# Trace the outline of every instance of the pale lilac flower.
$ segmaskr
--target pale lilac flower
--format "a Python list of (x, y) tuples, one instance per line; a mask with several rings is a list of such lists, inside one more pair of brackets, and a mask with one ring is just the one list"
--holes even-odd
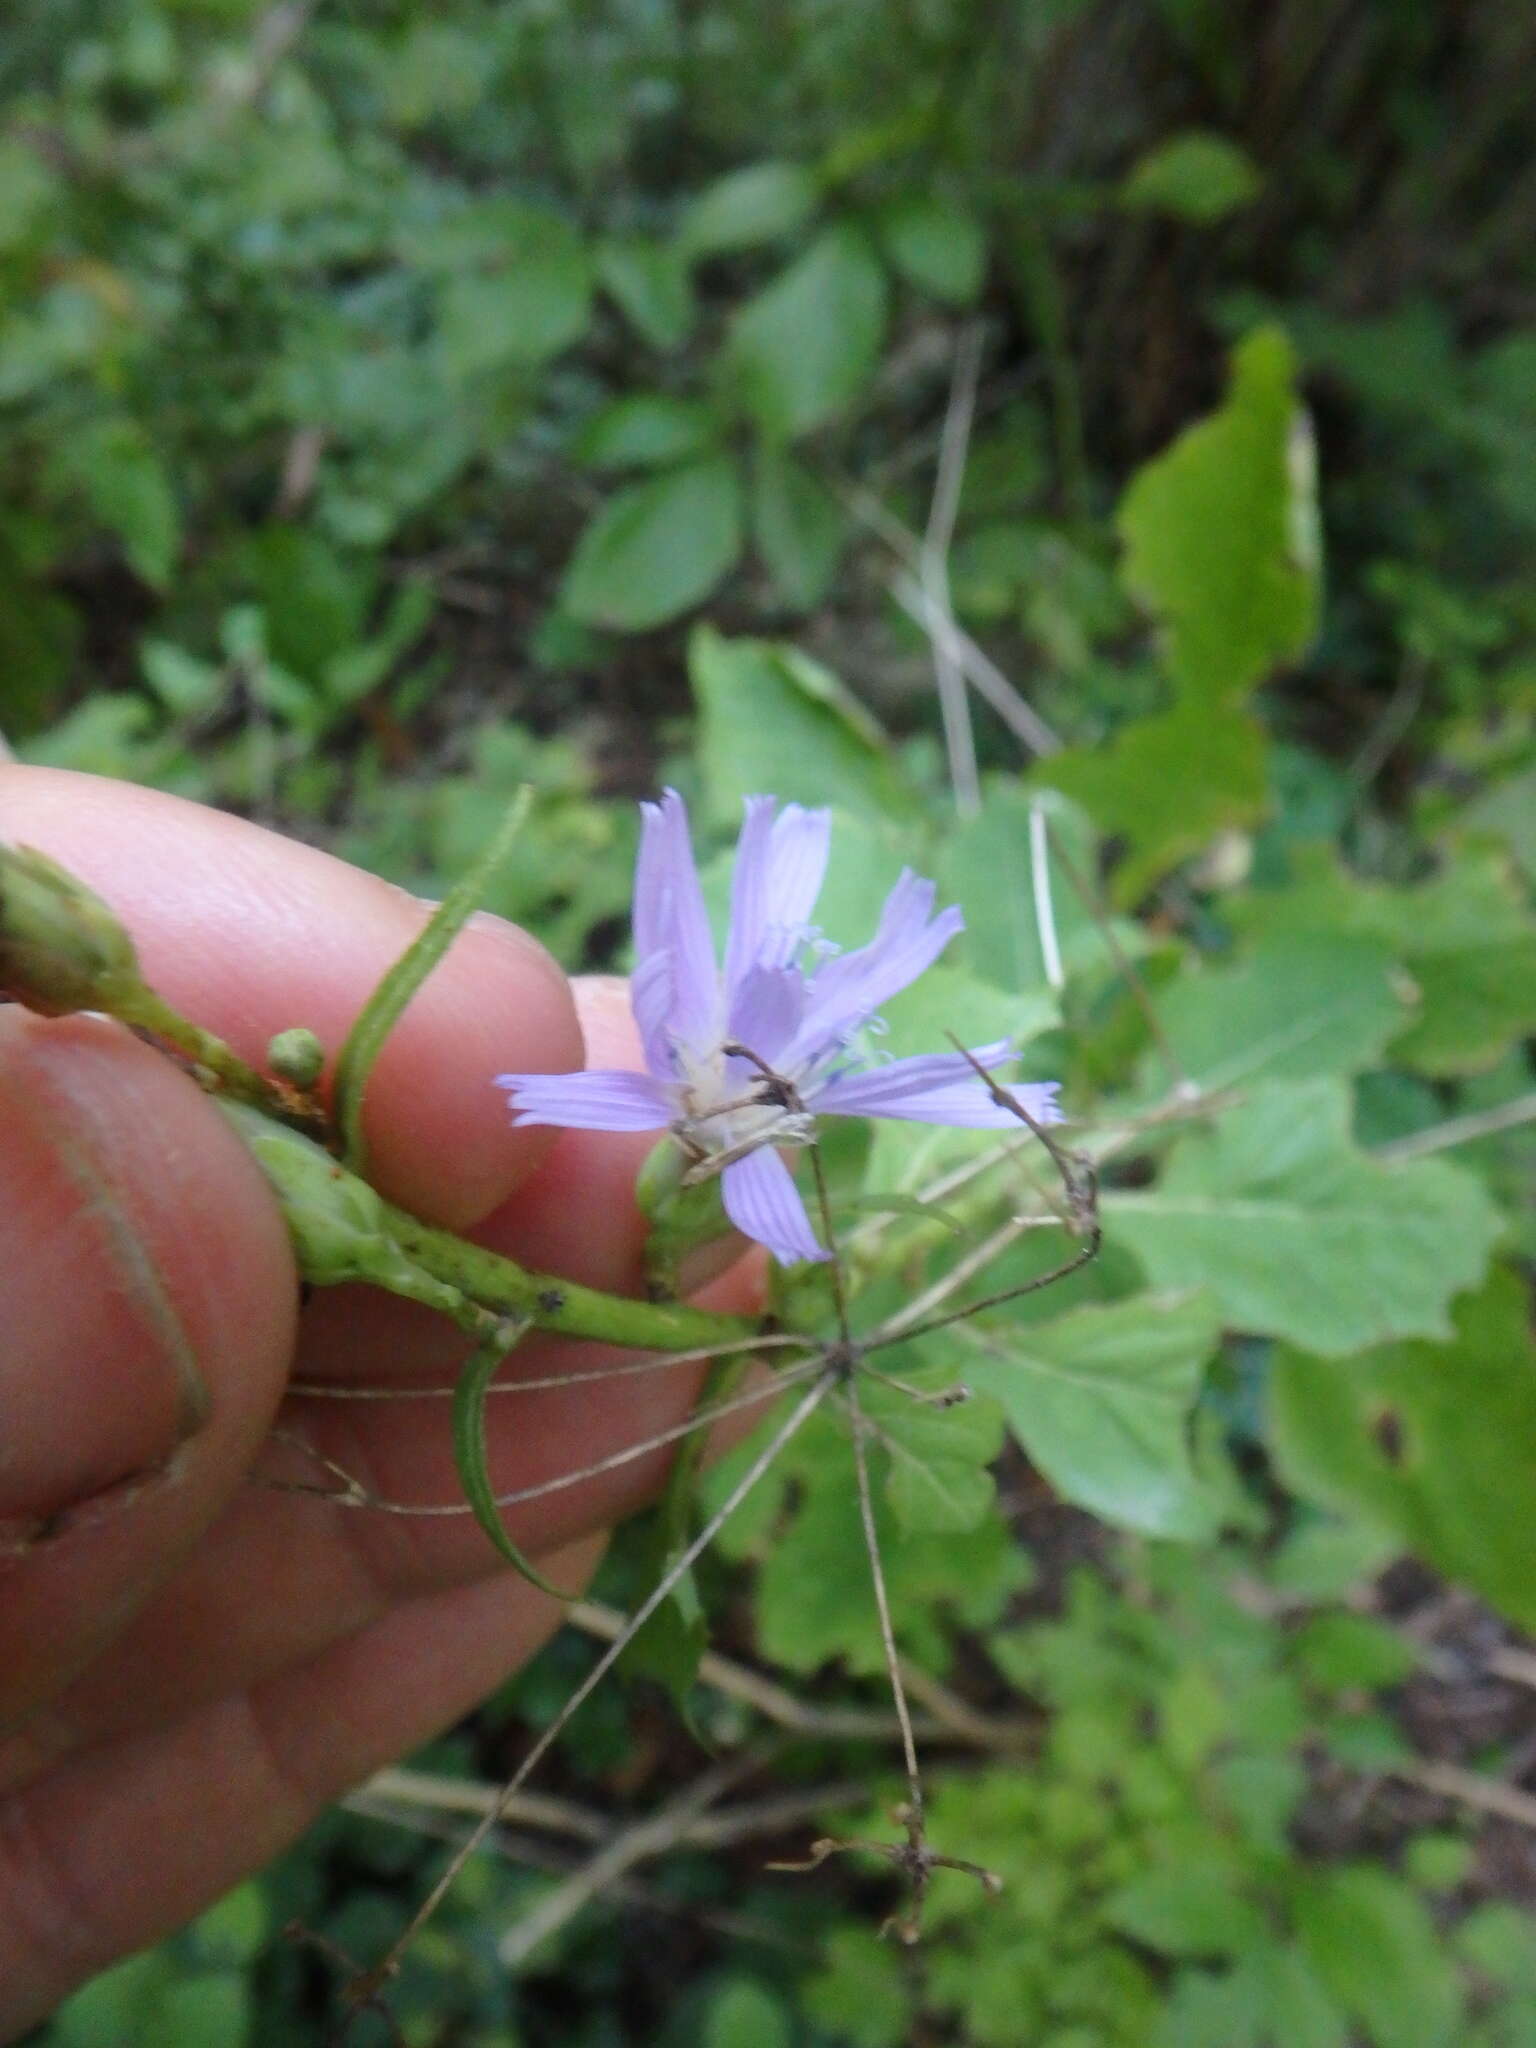
[[(724, 1207), (735, 1226), (785, 1263), (826, 1258), (778, 1147), (807, 1144), (821, 1114), (876, 1116), (971, 1128), (1019, 1128), (958, 1052), (874, 1062), (859, 1040), (883, 1003), (926, 970), (963, 926), (957, 907), (934, 913), (935, 885), (905, 870), (886, 900), (873, 940), (841, 955), (818, 943), (810, 919), (829, 859), (830, 813), (748, 797), (736, 860), (723, 974), (716, 960), (681, 797), (669, 790), (660, 804), (645, 804), (632, 914), (637, 961), (631, 984), (631, 1002), (647, 1070), (498, 1076), (520, 1123), (618, 1131), (671, 1130), (691, 1162), (684, 1179), (697, 1181), (721, 1174)], [(1027, 1084), (1012, 1091), (1042, 1125), (1059, 1121), (1055, 1084)], [(1014, 1046), (1004, 1040), (975, 1049), (987, 1069), (1008, 1061)]]

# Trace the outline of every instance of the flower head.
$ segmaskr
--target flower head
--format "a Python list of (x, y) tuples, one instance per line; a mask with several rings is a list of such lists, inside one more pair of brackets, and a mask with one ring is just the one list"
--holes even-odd
[[(882, 1004), (926, 970), (963, 926), (957, 907), (934, 912), (935, 885), (905, 870), (889, 894), (872, 940), (841, 955), (816, 944), (811, 918), (830, 854), (830, 812), (750, 796), (736, 857), (723, 970), (716, 960), (681, 797), (669, 790), (660, 804), (645, 804), (632, 919), (637, 957), (630, 997), (647, 1071), (596, 1070), (568, 1075), (499, 1075), (519, 1123), (611, 1130), (671, 1130), (689, 1160), (688, 1181), (721, 1175), (723, 1204), (734, 1225), (785, 1263), (826, 1258), (779, 1148), (810, 1143), (819, 1115), (876, 1116), (971, 1128), (1015, 1128), (1013, 1115), (988, 1095), (965, 1057), (955, 1052), (873, 1063), (858, 1041)], [(1058, 1122), (1055, 1084), (1029, 1084), (1013, 1090), (1036, 1122)], [(972, 1057), (989, 1069), (1013, 1056), (1010, 1040), (977, 1048)]]

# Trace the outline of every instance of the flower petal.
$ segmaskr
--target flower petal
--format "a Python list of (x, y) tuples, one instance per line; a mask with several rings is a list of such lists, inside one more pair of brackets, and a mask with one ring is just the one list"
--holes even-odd
[(728, 1165), (722, 1174), (722, 1198), (727, 1215), (740, 1232), (766, 1246), (779, 1263), (789, 1265), (803, 1260), (822, 1261), (830, 1256), (818, 1242), (788, 1167), (773, 1150), (763, 1147)]
[(670, 994), (663, 1011), (668, 1036), (703, 1052), (718, 1035), (720, 1027), (720, 993), (714, 949), (690, 840), (686, 807), (677, 792), (668, 789), (660, 805), (642, 805), (642, 838), (636, 873), (633, 920), (637, 957), (642, 964), (666, 951), (669, 955)]
[(865, 947), (827, 962), (814, 978), (806, 1018), (786, 1059), (804, 1065), (842, 1043), (890, 997), (924, 972), (963, 927), (962, 913), (954, 906), (932, 916), (936, 886), (905, 869), (887, 898), (875, 936)]
[[(972, 1068), (959, 1054), (904, 1058), (832, 1080), (810, 1097), (807, 1104), (816, 1114), (855, 1114), (979, 1129), (1025, 1128), (1011, 1111), (991, 1098)], [(1056, 1083), (1009, 1084), (1009, 1090), (1036, 1121), (1044, 1126), (1061, 1121)], [(985, 1067), (998, 1065), (1011, 1056), (1012, 1046), (1007, 1041), (977, 1049), (976, 1056)]]
[(758, 965), (749, 971), (733, 994), (729, 1017), (729, 1038), (749, 1049), (768, 1065), (773, 1067), (801, 1024), (807, 990), (804, 979), (796, 968)]
[(563, 1074), (509, 1074), (495, 1077), (495, 1084), (507, 1090), (516, 1123), (616, 1131), (639, 1131), (666, 1128), (677, 1113), (669, 1095), (653, 1077), (624, 1070), (593, 1070)]
[(830, 849), (831, 813), (790, 804), (775, 818), (775, 798), (749, 796), (734, 869), (725, 976), (728, 993), (736, 990), (754, 965), (787, 966), (803, 941), (825, 874)]
[(676, 1064), (668, 1028), (673, 986), (671, 948), (662, 947), (639, 957), (629, 984), (630, 1005), (649, 1071), (657, 1080), (666, 1081), (675, 1077)]

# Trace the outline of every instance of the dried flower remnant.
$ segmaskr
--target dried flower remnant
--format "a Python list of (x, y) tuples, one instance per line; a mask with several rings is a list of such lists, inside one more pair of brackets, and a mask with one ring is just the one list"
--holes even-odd
[[(630, 994), (647, 1070), (499, 1076), (519, 1123), (619, 1131), (671, 1130), (687, 1158), (689, 1182), (721, 1175), (723, 1204), (733, 1224), (786, 1264), (826, 1257), (778, 1147), (806, 1145), (821, 1115), (873, 1116), (970, 1128), (1015, 1128), (1017, 1115), (987, 1095), (966, 1056), (956, 1052), (877, 1061), (864, 1041), (881, 1005), (930, 967), (964, 924), (957, 907), (934, 912), (935, 884), (904, 870), (885, 902), (875, 935), (864, 947), (840, 954), (819, 943), (811, 918), (830, 854), (830, 812), (748, 797), (735, 865), (723, 970), (716, 960), (681, 797), (669, 789), (660, 804), (645, 804), (633, 910), (637, 961)], [(1036, 1083), (1013, 1089), (1038, 1124), (1057, 1123), (1056, 1083)], [(1009, 1061), (1015, 1049), (1007, 1039), (976, 1048), (970, 1057), (988, 1070)]]

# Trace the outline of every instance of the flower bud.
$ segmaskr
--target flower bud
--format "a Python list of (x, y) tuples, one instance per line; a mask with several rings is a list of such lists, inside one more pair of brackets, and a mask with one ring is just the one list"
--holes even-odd
[(0, 846), (0, 990), (39, 1014), (56, 1016), (87, 1009), (112, 1010), (122, 993), (140, 986), (138, 961), (132, 941), (109, 907), (66, 870), (33, 848)]
[(312, 1091), (320, 1079), (325, 1063), (325, 1050), (317, 1035), (306, 1027), (292, 1027), (276, 1034), (268, 1043), (267, 1058), (270, 1070), (279, 1079), (304, 1092)]

